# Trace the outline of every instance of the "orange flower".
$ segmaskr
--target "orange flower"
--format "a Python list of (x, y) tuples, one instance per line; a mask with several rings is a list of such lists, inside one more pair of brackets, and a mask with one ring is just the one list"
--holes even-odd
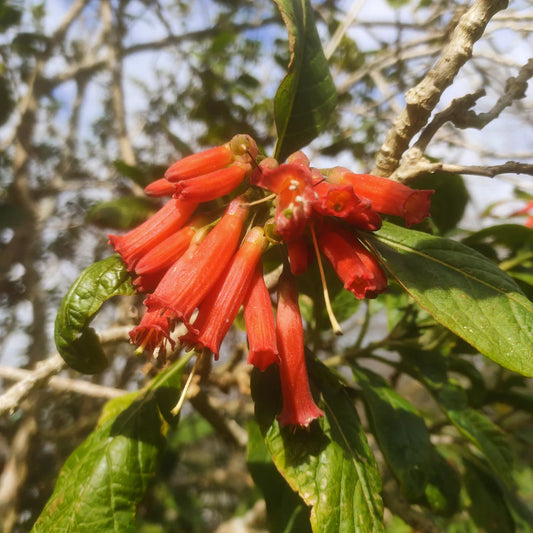
[(304, 346), (303, 327), (298, 301), (298, 292), (295, 280), (290, 273), (285, 270), (280, 279), (278, 287), (278, 298), (276, 324), (277, 332), (277, 342), (280, 358), (280, 375), (283, 399), (283, 407), (278, 419), (281, 425), (296, 425), (306, 427), (315, 419), (324, 415), (315, 403), (311, 393), (305, 360)]
[(146, 300), (146, 304), (149, 309), (169, 309), (173, 311), (178, 319), (184, 322), (191, 331), (198, 332), (189, 324), (189, 319), (194, 311), (210, 291), (224, 270), (236, 249), (239, 242), (243, 226), (248, 214), (248, 208), (245, 204), (245, 197), (237, 197), (229, 205), (224, 215), (207, 236), (202, 240), (193, 254), (186, 253), (170, 268), (161, 280), (153, 294), (149, 295)]
[(366, 174), (356, 174), (342, 167), (336, 167), (327, 174), (327, 181), (334, 184), (351, 185), (355, 193), (359, 196), (369, 199), (374, 210), (380, 213), (403, 217), (408, 226), (419, 223), (429, 215), (430, 198), (434, 191), (430, 190), (417, 190), (390, 179)]
[(198, 204), (175, 199), (170, 199), (161, 209), (142, 224), (122, 236), (114, 235), (109, 235), (109, 242), (122, 257), (127, 266), (129, 272), (133, 272), (136, 264), (147, 252), (173, 234), (185, 224), (196, 208)]
[(166, 239), (147, 252), (138, 262), (135, 267), (135, 272), (136, 276), (133, 283), (138, 292), (149, 292), (155, 289), (157, 285), (171, 265), (177, 261), (185, 252), (188, 248), (197, 230), (207, 223), (205, 216), (195, 216), (189, 223)]
[(277, 348), (276, 337), (275, 322), (269, 293), (264, 281), (262, 267), (259, 263), (255, 270), (248, 290), (243, 303), (245, 321), (249, 345), (249, 350), (248, 363), (253, 365), (263, 371), (269, 366), (274, 363), (279, 363), (279, 357)]
[(344, 288), (352, 292), (358, 299), (369, 298), (374, 298), (380, 293), (387, 289), (387, 278), (376, 258), (365, 248), (357, 238), (355, 232), (351, 233), (337, 223), (324, 221), (318, 232), (318, 239), (319, 247), (331, 264), (339, 277), (344, 284)]
[(266, 248), (268, 242), (261, 227), (255, 227), (248, 234), (243, 244), (230, 261), (224, 273), (218, 280), (207, 297), (200, 303), (198, 316), (192, 326), (200, 332), (196, 335), (190, 332), (179, 339), (185, 344), (209, 349), (217, 360), (222, 341), (233, 322), (248, 290), (255, 270), (262, 253)]

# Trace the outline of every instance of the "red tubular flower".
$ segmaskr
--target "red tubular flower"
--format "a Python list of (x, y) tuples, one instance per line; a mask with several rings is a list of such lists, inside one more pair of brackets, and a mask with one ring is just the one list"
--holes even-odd
[(370, 231), (378, 230), (382, 224), (381, 217), (378, 212), (373, 209), (370, 201), (365, 198), (359, 198), (355, 193), (351, 185), (334, 185), (324, 181), (315, 184), (315, 190), (318, 196), (318, 200), (313, 207), (319, 214), (338, 217), (359, 228)]
[(403, 217), (408, 226), (421, 222), (425, 217), (429, 216), (430, 198), (434, 191), (430, 190), (416, 190), (390, 179), (366, 174), (356, 174), (342, 167), (337, 167), (328, 173), (328, 181), (335, 184), (348, 184), (352, 186), (357, 195), (367, 198), (371, 201), (372, 208), (381, 213)]
[(178, 181), (188, 179), (223, 168), (230, 164), (233, 160), (233, 154), (229, 142), (221, 146), (209, 149), (199, 153), (188, 156), (178, 161), (169, 167), (166, 172), (164, 178), (170, 182)]
[(277, 206), (275, 218), (277, 231), (285, 241), (289, 241), (301, 235), (312, 213), (313, 204), (317, 198), (313, 187), (313, 182), (310, 170), (299, 164), (284, 164), (273, 170), (265, 169), (262, 173), (254, 175), (254, 184), (267, 189), (277, 194)]
[(155, 197), (170, 196), (175, 193), (175, 188), (174, 184), (170, 182), (165, 178), (161, 178), (153, 182), (144, 188), (144, 192), (149, 196)]
[(161, 209), (142, 224), (122, 236), (114, 235), (109, 235), (109, 242), (120, 255), (126, 264), (129, 271), (133, 271), (136, 264), (148, 251), (178, 230), (185, 224), (197, 207), (197, 203), (187, 202), (176, 199), (170, 199)]
[(234, 135), (231, 141), (221, 146), (206, 150), (200, 153), (188, 156), (173, 164), (166, 172), (164, 177), (170, 182), (175, 182), (185, 180), (206, 174), (225, 168), (234, 161), (249, 162), (250, 158), (254, 158), (258, 155), (258, 151), (255, 141), (249, 136), (244, 134)]
[(295, 280), (288, 272), (284, 272), (279, 281), (276, 325), (277, 329), (277, 343), (280, 354), (280, 375), (283, 398), (283, 407), (278, 419), (281, 425), (295, 425), (307, 427), (315, 419), (324, 415), (315, 403), (311, 393), (305, 361), (303, 330), (302, 320), (298, 303), (298, 292)]
[(309, 248), (305, 238), (302, 236), (287, 242), (286, 243), (289, 259), (291, 273), (295, 275), (301, 275), (305, 273), (309, 264), (310, 260)]
[(222, 341), (233, 322), (248, 290), (255, 270), (259, 260), (268, 243), (262, 228), (256, 226), (248, 234), (244, 242), (228, 264), (224, 273), (218, 280), (209, 294), (200, 304), (198, 316), (193, 326), (200, 332), (196, 335), (190, 332), (179, 339), (185, 344), (209, 349), (217, 360)]
[(148, 351), (152, 356), (155, 351), (165, 356), (167, 341), (174, 350), (175, 343), (170, 337), (170, 332), (174, 326), (171, 314), (167, 312), (162, 313), (158, 310), (147, 310), (143, 316), (140, 323), (129, 333), (131, 342), (138, 345), (140, 349)]
[(228, 167), (206, 174), (174, 183), (175, 191), (175, 196), (183, 200), (202, 202), (210, 201), (225, 195), (233, 191), (237, 186), (241, 184), (247, 174), (251, 169), (251, 165), (244, 163), (234, 163)]
[(133, 283), (138, 292), (149, 292), (156, 288), (157, 285), (171, 265), (175, 263), (185, 252), (188, 248), (194, 235), (198, 229), (206, 224), (208, 220), (203, 216), (195, 216), (192, 220), (181, 229), (147, 252), (139, 261), (135, 267), (135, 271), (136, 277)]
[(234, 199), (229, 205), (224, 215), (212, 230), (198, 246), (197, 250), (192, 254), (187, 253), (183, 256), (169, 269), (160, 282), (153, 294), (148, 296), (145, 303), (149, 309), (170, 309), (175, 313), (178, 319), (184, 322), (189, 329), (197, 333), (196, 329), (189, 324), (189, 320), (193, 312), (209, 292), (220, 276), (237, 248), (244, 223), (247, 217), (249, 208), (245, 204), (246, 198), (242, 196)]
[(275, 323), (273, 311), (269, 293), (264, 281), (262, 267), (260, 262), (254, 271), (250, 286), (243, 301), (245, 322), (249, 345), (249, 350), (248, 363), (253, 365), (263, 371), (269, 366), (274, 363), (279, 363), (279, 357), (277, 348), (276, 337)]
[(358, 299), (369, 298), (374, 298), (387, 288), (387, 278), (376, 258), (364, 247), (354, 235), (338, 224), (324, 221), (318, 233), (318, 239), (319, 247), (331, 264), (339, 277), (344, 284), (344, 288), (352, 292)]

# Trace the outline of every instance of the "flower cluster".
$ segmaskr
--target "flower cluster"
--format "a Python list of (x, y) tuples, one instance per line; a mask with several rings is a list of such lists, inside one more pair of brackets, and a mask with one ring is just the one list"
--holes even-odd
[[(249, 362), (262, 370), (273, 364), (279, 364), (284, 406), (278, 418), (282, 425), (307, 426), (322, 413), (312, 398), (305, 361), (303, 327), (298, 301), (297, 276), (305, 273), (309, 264), (316, 259), (322, 272), (322, 255), (328, 260), (346, 288), (358, 298), (373, 298), (386, 289), (387, 279), (380, 265), (358, 230), (373, 231), (381, 227), (381, 213), (402, 216), (408, 225), (418, 223), (428, 215), (431, 191), (415, 190), (387, 179), (354, 173), (339, 167), (322, 172), (312, 167), (303, 152), (294, 153), (283, 165), (271, 158), (260, 158), (255, 142), (248, 135), (238, 135), (226, 144), (185, 158), (172, 165), (162, 178), (145, 188), (149, 196), (173, 196), (158, 212), (141, 225), (122, 236), (109, 235), (110, 242), (126, 263), (137, 291), (146, 294), (146, 311), (140, 323), (130, 333), (131, 341), (154, 355), (164, 355), (168, 345), (173, 349), (177, 340), (172, 335), (177, 323), (186, 325), (186, 333), (179, 337), (179, 344), (199, 350), (209, 350), (217, 359), (221, 344), (242, 305), (249, 343)], [(276, 315), (263, 275), (261, 255), (273, 245), (285, 250), (283, 271), (277, 283)]]

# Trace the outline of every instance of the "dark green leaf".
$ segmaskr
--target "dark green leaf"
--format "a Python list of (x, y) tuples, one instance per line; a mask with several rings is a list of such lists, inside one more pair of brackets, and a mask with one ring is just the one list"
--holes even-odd
[(336, 91), (320, 41), (316, 27), (312, 10), (309, 0), (275, 0), (287, 28), (289, 36), (290, 60), (287, 73), (276, 93), (274, 104), (275, 121), (278, 135), (274, 156), (281, 161), (313, 140), (324, 127), (336, 105)]
[(165, 424), (162, 419), (155, 391), (171, 387), (176, 397), (180, 393), (182, 373), (188, 358), (183, 358), (162, 374), (143, 392), (125, 395), (107, 403), (95, 430), (69, 457), (61, 470), (53, 493), (32, 530), (37, 533), (54, 531), (75, 532), (115, 531), (135, 532), (135, 511), (145, 492), (156, 465), (158, 457), (165, 443)]
[(255, 483), (261, 491), (266, 503), (269, 530), (273, 532), (286, 533), (303, 533), (311, 531), (309, 509), (294, 490), (293, 491), (277, 470), (267, 447), (260, 432), (259, 427), (255, 422), (251, 422), (248, 427), (248, 454), (247, 459), (249, 471)]
[(140, 163), (137, 165), (130, 165), (121, 160), (114, 160), (113, 165), (118, 172), (124, 176), (130, 179), (141, 187), (145, 187), (150, 183), (160, 178), (162, 178), (168, 166)]
[(413, 188), (420, 189), (433, 189), (435, 192), (431, 199), (431, 205), (430, 212), (432, 220), (439, 230), (442, 235), (454, 229), (462, 218), (467, 204), (469, 200), (469, 195), (461, 175), (455, 174), (451, 174), (436, 172), (437, 173), (421, 175), (408, 184)]
[(429, 506), (435, 513), (445, 516), (451, 516), (456, 512), (459, 506), (459, 495), (461, 487), (461, 481), (457, 471), (436, 449), (432, 449), (431, 468), (429, 472), (427, 485), (425, 487), (425, 498)]
[(477, 252), (457, 242), (402, 228), (385, 222), (382, 228), (369, 239), (380, 253), (388, 271), (420, 305), (426, 309), (438, 322), (475, 347), (483, 354), (505, 367), (528, 376), (533, 376), (533, 305), (522, 293), (513, 280), (493, 263)]
[(518, 250), (525, 248), (529, 250), (533, 248), (533, 229), (517, 224), (502, 224), (495, 226), (487, 227), (466, 237), (462, 242), (466, 245), (480, 251), (484, 250), (486, 246), (502, 248), (506, 249), (514, 255)]
[(512, 484), (512, 477), (513, 457), (506, 438), (502, 431), (483, 414), (473, 409), (468, 406), (466, 392), (457, 384), (448, 379), (446, 371), (446, 359), (437, 352), (433, 352), (410, 350), (402, 350), (402, 356), (406, 370), (424, 384), (433, 395), (448, 418), (461, 434), (474, 444), (483, 454), (496, 474), (504, 481), (510, 485)]
[(418, 500), (424, 495), (429, 476), (433, 465), (432, 459), (433, 447), (430, 441), (430, 436), (424, 421), (411, 404), (390, 387), (384, 379), (370, 371), (356, 366), (352, 366), (355, 380), (361, 388), (372, 426), (372, 430), (383, 454), (393, 473), (399, 481), (405, 495), (409, 500)]
[(13, 40), (12, 45), (21, 55), (40, 55), (45, 51), (49, 43), (49, 38), (45, 35), (32, 32), (19, 32)]
[(383, 507), (380, 495), (381, 482), (375, 461), (353, 404), (337, 379), (319, 361), (309, 361), (311, 375), (324, 400), (325, 418), (312, 424), (307, 430), (289, 427), (281, 428), (274, 418), (279, 409), (279, 387), (275, 368), (262, 374), (258, 371), (252, 374), (252, 391), (256, 405), (256, 415), (268, 448), (277, 468), (292, 488), (298, 492), (307, 505), (311, 506), (311, 523), (314, 531), (326, 533), (339, 531), (374, 532), (384, 531), (382, 520)]
[(0, 0), (0, 31), (3, 32), (12, 26), (18, 24), (22, 16), (22, 6), (17, 6), (15, 2), (7, 0)]
[[(2, 104), (0, 107), (0, 125), (2, 125), (7, 121), (15, 107), (15, 102), (9, 81), (2, 73), (4, 67), (2, 63), (0, 63), (0, 101)], [(0, 18), (1, 16), (1, 5), (0, 7)], [(0, 25), (1, 27), (1, 20)]]
[(154, 202), (146, 198), (130, 197), (122, 197), (111, 201), (99, 203), (90, 210), (87, 215), (87, 221), (96, 225), (116, 229), (129, 229), (142, 223), (150, 216), (156, 212), (157, 206)]
[(63, 299), (56, 317), (54, 337), (57, 349), (68, 365), (80, 372), (92, 374), (102, 371), (107, 365), (107, 359), (100, 345), (98, 337), (94, 329), (89, 327), (90, 322), (106, 300), (117, 295), (130, 295), (135, 293), (129, 275), (119, 255), (113, 255), (86, 268), (80, 275)]
[(477, 467), (471, 462), (465, 460), (465, 468), (464, 481), (466, 489), (470, 498), (470, 504), (468, 508), (469, 513), (477, 526), (487, 533), (514, 533), (515, 529), (514, 522), (503, 497), (502, 492), (496, 481), (489, 475)]

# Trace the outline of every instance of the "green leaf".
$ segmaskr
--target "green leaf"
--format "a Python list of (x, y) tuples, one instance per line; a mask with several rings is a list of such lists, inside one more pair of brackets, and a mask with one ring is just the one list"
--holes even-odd
[(121, 160), (114, 160), (113, 165), (118, 172), (124, 176), (130, 179), (141, 187), (145, 187), (150, 183), (160, 178), (162, 178), (167, 168), (167, 166), (144, 163), (140, 163), (136, 165), (130, 165)]
[(427, 485), (425, 487), (425, 497), (428, 505), (435, 513), (445, 516), (452, 516), (458, 510), (459, 504), (459, 495), (461, 487), (461, 482), (460, 477), (456, 469), (433, 447), (431, 460), (432, 464), (429, 473)]
[(466, 489), (470, 498), (470, 504), (468, 507), (469, 514), (479, 528), (487, 533), (515, 533), (514, 521), (505, 502), (502, 492), (495, 479), (481, 469), (475, 466), (472, 462), (465, 460), (465, 468), (464, 481)]
[(176, 397), (180, 394), (182, 372), (189, 358), (184, 357), (159, 376), (143, 391), (126, 395), (109, 401), (104, 408), (96, 429), (68, 458), (61, 470), (53, 493), (32, 530), (36, 533), (56, 531), (69, 532), (81, 532), (110, 531), (135, 532), (135, 511), (145, 492), (156, 465), (158, 457), (164, 446), (166, 425), (162, 418), (156, 392), (164, 388), (172, 389)]
[(0, 0), (0, 31), (2, 32), (6, 31), (9, 27), (13, 26), (19, 23), (23, 13), (22, 6), (17, 5), (13, 2), (5, 0)]
[(461, 175), (436, 172), (432, 174), (425, 174), (418, 177), (409, 183), (409, 186), (416, 189), (433, 189), (436, 193), (432, 196), (430, 211), (432, 221), (437, 227), (440, 233), (444, 234), (456, 228), (462, 217), (469, 199), (469, 195)]
[(352, 369), (356, 381), (362, 389), (363, 396), (372, 426), (372, 431), (383, 454), (393, 473), (398, 480), (406, 497), (410, 500), (417, 500), (423, 497), (433, 465), (432, 457), (433, 451), (429, 433), (423, 420), (414, 407), (405, 399), (392, 389), (384, 379), (370, 371), (354, 365)]
[(533, 305), (522, 293), (513, 280), (493, 263), (477, 252), (457, 242), (402, 228), (385, 222), (380, 231), (369, 236), (369, 240), (379, 252), (389, 273), (400, 283), (407, 292), (441, 324), (472, 345), (483, 354), (505, 367), (527, 376), (533, 376)]
[(303, 533), (311, 531), (309, 509), (300, 498), (297, 493), (293, 491), (277, 470), (267, 447), (260, 432), (259, 427), (255, 422), (251, 422), (248, 427), (248, 449), (247, 462), (250, 473), (256, 485), (261, 491), (266, 502), (268, 525), (270, 531), (282, 533)]
[(288, 427), (281, 428), (274, 416), (279, 410), (279, 386), (275, 368), (264, 373), (255, 370), (252, 376), (252, 392), (256, 405), (256, 416), (267, 445), (277, 468), (292, 488), (298, 492), (306, 504), (311, 506), (311, 524), (314, 531), (323, 533), (336, 532), (384, 532), (382, 520), (383, 506), (380, 495), (381, 483), (376, 463), (357, 414), (352, 402), (339, 382), (318, 360), (309, 361), (313, 381), (322, 394), (325, 416), (307, 429)]
[(435, 398), (441, 408), (458, 431), (481, 451), (496, 474), (510, 486), (512, 482), (513, 456), (504, 433), (482, 413), (468, 407), (466, 392), (457, 384), (448, 379), (446, 370), (446, 359), (437, 352), (410, 350), (403, 349), (401, 353), (406, 370), (425, 385)]
[(63, 299), (56, 317), (54, 337), (58, 351), (68, 365), (82, 373), (94, 374), (103, 370), (107, 365), (107, 359), (100, 345), (98, 337), (94, 329), (89, 327), (90, 322), (106, 300), (117, 295), (133, 295), (134, 291), (129, 275), (119, 255), (113, 255), (86, 268), (79, 276)]
[(288, 30), (290, 58), (287, 74), (278, 88), (274, 102), (274, 113), (278, 138), (274, 154), (275, 158), (281, 161), (313, 140), (323, 128), (330, 117), (336, 105), (336, 90), (319, 38), (309, 0), (275, 0)]
[(140, 224), (157, 211), (158, 207), (154, 202), (148, 199), (135, 197), (123, 197), (110, 201), (102, 202), (94, 206), (87, 214), (87, 221), (98, 226), (116, 229), (129, 229)]
[(476, 249), (485, 245), (489, 245), (492, 247), (503, 247), (514, 253), (519, 250), (525, 247), (529, 249), (533, 248), (533, 229), (517, 224), (503, 224), (485, 228), (466, 237), (462, 242), (466, 245)]

